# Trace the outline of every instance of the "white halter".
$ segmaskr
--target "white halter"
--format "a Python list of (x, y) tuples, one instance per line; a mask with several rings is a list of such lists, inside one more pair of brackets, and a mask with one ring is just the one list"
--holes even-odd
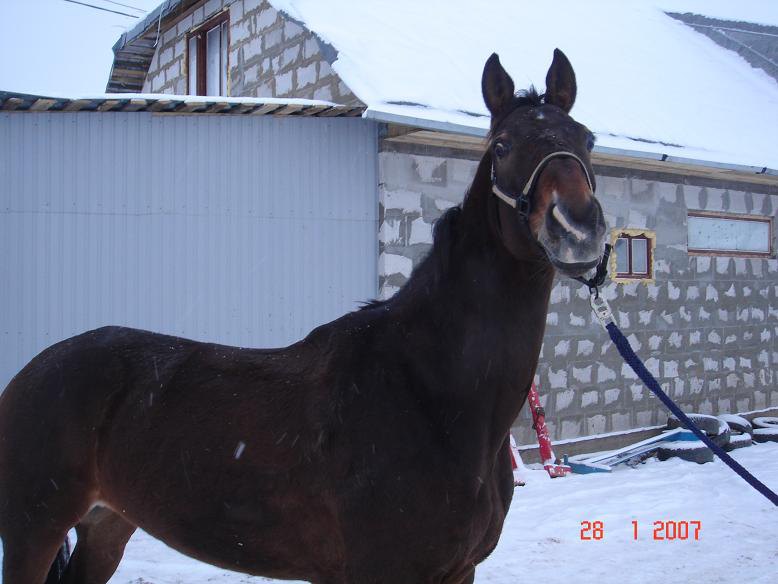
[(564, 151), (556, 151), (544, 157), (538, 164), (530, 176), (520, 194), (515, 196), (507, 193), (500, 188), (496, 183), (496, 178), (493, 164), (492, 167), (492, 192), (505, 203), (514, 208), (518, 208), (520, 216), (528, 217), (530, 210), (530, 201), (529, 196), (540, 173), (549, 160), (558, 157), (569, 157), (575, 159), (581, 166), (584, 172), (590, 190), (594, 192), (593, 182), (587, 167), (581, 158), (572, 152)]

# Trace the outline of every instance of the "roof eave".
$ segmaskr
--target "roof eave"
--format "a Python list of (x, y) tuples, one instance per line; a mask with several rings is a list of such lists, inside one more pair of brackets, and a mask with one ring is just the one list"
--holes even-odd
[(74, 97), (46, 96), (4, 91), (0, 90), (0, 112), (28, 113), (85, 112), (149, 112), (154, 114), (259, 115), (313, 117), (360, 117), (364, 110), (362, 106), (347, 106), (324, 101), (289, 98), (234, 98), (218, 96), (201, 96), (150, 94), (112, 94)]
[[(714, 171), (736, 174), (743, 180), (755, 177), (778, 177), (778, 170), (767, 166), (732, 164), (709, 160), (681, 157), (674, 155), (631, 149), (605, 147), (597, 145), (593, 150), (595, 157), (629, 159), (640, 161), (651, 161), (676, 172), (680, 169), (692, 167)], [(384, 111), (379, 108), (368, 107), (362, 116), (378, 122), (398, 125), (470, 138), (463, 142), (463, 148), (472, 150), (476, 144), (471, 138), (484, 138), (489, 130), (481, 127), (430, 119)], [(767, 179), (770, 183), (778, 179)], [(402, 138), (394, 140), (401, 142)]]
[[(136, 93), (142, 91), (144, 81), (156, 49), (156, 35), (162, 30), (165, 23), (170, 18), (181, 13), (200, 0), (166, 0), (149, 13), (131, 29), (123, 33), (113, 46), (114, 59), (106, 88), (106, 93)], [(145, 37), (150, 41), (144, 44), (137, 42)], [(148, 34), (154, 34), (154, 43)]]

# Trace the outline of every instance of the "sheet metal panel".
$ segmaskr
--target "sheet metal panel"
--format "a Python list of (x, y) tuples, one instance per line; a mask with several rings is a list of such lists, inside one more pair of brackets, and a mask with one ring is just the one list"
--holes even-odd
[(282, 346), (303, 337), (309, 330), (350, 310), (377, 294), (377, 131), (375, 122), (358, 119), (159, 115), (144, 113), (3, 113), (0, 122), (0, 389), (38, 352), (53, 343), (93, 328), (109, 324), (125, 325), (221, 343), (261, 347)]

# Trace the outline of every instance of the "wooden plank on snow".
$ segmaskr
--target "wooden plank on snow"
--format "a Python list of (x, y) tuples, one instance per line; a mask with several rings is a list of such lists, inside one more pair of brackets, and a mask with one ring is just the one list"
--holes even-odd
[(122, 102), (119, 100), (106, 100), (97, 107), (97, 111), (101, 112), (105, 112), (113, 110), (117, 106)]
[(80, 99), (72, 101), (65, 106), (62, 111), (67, 112), (74, 112), (82, 110), (86, 106), (92, 104), (93, 100), (89, 99)]
[(255, 104), (247, 104), (243, 103), (245, 104), (240, 104), (228, 112), (234, 114), (244, 114), (251, 111), (256, 107)]
[(56, 99), (40, 98), (35, 101), (29, 109), (29, 111), (45, 111), (50, 109), (57, 101)]
[(205, 108), (207, 104), (204, 102), (188, 102), (181, 108), (177, 110), (177, 113), (190, 113), (200, 109)]
[(147, 109), (153, 112), (158, 112), (166, 109), (171, 105), (172, 101), (168, 99), (159, 99), (150, 104)]
[(3, 105), (2, 109), (6, 111), (13, 111), (19, 108), (24, 102), (21, 98), (11, 97), (6, 99)]
[(269, 103), (260, 106), (256, 109), (251, 112), (251, 115), (265, 115), (275, 111), (282, 108), (284, 106), (281, 104), (273, 103)]
[(294, 114), (302, 110), (304, 107), (303, 105), (295, 104), (284, 105), (280, 110), (273, 111), (273, 115), (289, 115)]
[(316, 116), (329, 109), (332, 106), (326, 105), (315, 105), (311, 106), (306, 106), (300, 115), (307, 116)]
[(333, 106), (333, 107), (319, 114), (320, 117), (338, 117), (343, 115), (350, 109), (344, 106)]
[(223, 102), (218, 102), (211, 105), (206, 109), (204, 113), (220, 113), (227, 110), (231, 107), (229, 103)]
[(129, 100), (129, 102), (122, 109), (123, 112), (133, 112), (143, 110), (147, 107), (148, 103), (149, 102), (145, 99), (134, 98)]

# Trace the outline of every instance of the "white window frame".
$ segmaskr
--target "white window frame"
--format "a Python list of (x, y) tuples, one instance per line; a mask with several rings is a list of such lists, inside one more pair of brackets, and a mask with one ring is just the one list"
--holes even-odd
[[(187, 94), (191, 95), (214, 96), (229, 96), (229, 39), (230, 35), (229, 26), (229, 11), (224, 11), (188, 33), (186, 38), (187, 58)], [(218, 37), (220, 45), (218, 51), (209, 56), (218, 55), (219, 64), (216, 78), (212, 76), (213, 70), (208, 64), (209, 60), (208, 43), (209, 35), (217, 29), (219, 29)], [(215, 93), (215, 86), (214, 81), (218, 83), (218, 93)]]
[[(770, 217), (753, 215), (724, 213), (690, 210), (687, 214), (687, 250), (690, 255), (746, 257), (763, 258), (770, 258), (774, 255), (773, 250), (774, 232), (773, 219)], [(758, 251), (738, 249), (733, 249), (722, 247), (693, 247), (690, 242), (691, 218), (696, 218), (725, 221), (748, 222), (767, 224), (768, 228), (767, 237), (766, 251)]]
[[(651, 229), (623, 228), (615, 228), (611, 230), (610, 242), (613, 247), (609, 263), (609, 271), (611, 279), (617, 283), (641, 283), (648, 284), (654, 282), (655, 274), (656, 232)], [(643, 273), (634, 271), (636, 265), (632, 256), (634, 241), (645, 241), (646, 249), (646, 262), (647, 272)], [(627, 264), (630, 272), (619, 272), (617, 268), (619, 256), (617, 245), (619, 239), (625, 239), (627, 243)]]

